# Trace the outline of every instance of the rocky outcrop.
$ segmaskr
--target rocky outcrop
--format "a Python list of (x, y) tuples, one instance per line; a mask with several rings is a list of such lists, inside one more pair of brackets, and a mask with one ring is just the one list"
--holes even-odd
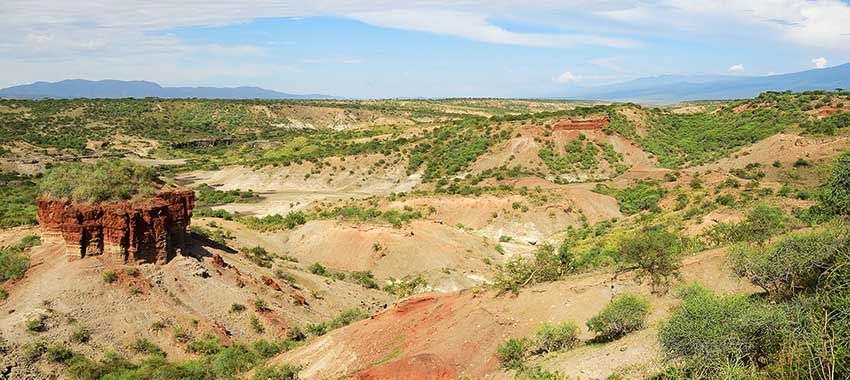
[(195, 198), (193, 190), (160, 190), (155, 196), (143, 201), (123, 201), (93, 204), (76, 204), (69, 201), (46, 198), (39, 199), (38, 204), (39, 225), (47, 232), (60, 234), (66, 242), (66, 255), (73, 259), (99, 255), (127, 263), (145, 262), (156, 263), (166, 263), (187, 247), (190, 237), (189, 227)]
[(553, 130), (557, 131), (560, 130), (596, 130), (604, 128), (610, 124), (610, 120), (607, 115), (602, 117), (592, 119), (580, 120), (565, 120), (557, 122), (553, 126)]

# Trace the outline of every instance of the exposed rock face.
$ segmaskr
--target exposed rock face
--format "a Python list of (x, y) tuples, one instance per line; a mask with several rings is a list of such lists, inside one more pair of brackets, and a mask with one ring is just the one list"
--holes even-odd
[(38, 215), (40, 225), (48, 232), (60, 233), (66, 243), (66, 255), (73, 259), (101, 255), (128, 263), (138, 262), (165, 263), (183, 250), (189, 242), (190, 237), (189, 226), (195, 199), (194, 191), (189, 190), (162, 190), (155, 197), (140, 202), (124, 201), (94, 204), (74, 204), (69, 201), (44, 198), (38, 200)]
[(610, 120), (607, 115), (599, 118), (584, 120), (568, 120), (556, 122), (553, 126), (553, 130), (596, 130), (604, 128), (610, 124)]

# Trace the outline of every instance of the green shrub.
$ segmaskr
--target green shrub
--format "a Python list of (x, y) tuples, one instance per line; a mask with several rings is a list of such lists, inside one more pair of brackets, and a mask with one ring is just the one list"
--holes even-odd
[(177, 342), (185, 344), (193, 340), (193, 334), (189, 331), (181, 326), (178, 325), (173, 328), (173, 334), (174, 338)]
[(270, 358), (276, 355), (282, 351), (280, 346), (273, 342), (268, 341), (264, 339), (260, 339), (252, 343), (252, 348), (260, 357), (265, 358)]
[(230, 309), (230, 313), (238, 313), (243, 312), (246, 308), (244, 305), (235, 303), (233, 304), (232, 304)]
[(266, 301), (260, 298), (256, 298), (254, 302), (254, 306), (256, 311), (261, 312), (266, 312), (271, 310)]
[(40, 190), (46, 195), (55, 198), (68, 199), (77, 203), (92, 203), (105, 201), (124, 200), (136, 197), (144, 197), (152, 195), (155, 191), (154, 183), (157, 179), (154, 169), (145, 167), (124, 160), (99, 160), (91, 164), (74, 162), (61, 165), (49, 169), (39, 183)]
[(103, 272), (102, 273), (102, 278), (105, 283), (114, 283), (117, 279), (117, 275), (115, 271), (111, 270), (107, 270)]
[(39, 195), (39, 190), (32, 178), (12, 173), (0, 172), (0, 199), (4, 200), (0, 204), (0, 228), (14, 227), (18, 226), (35, 225), (38, 223), (37, 216), (37, 206), (36, 201)]
[(251, 380), (298, 380), (301, 367), (286, 364), (276, 367), (262, 367), (256, 371)]
[(250, 323), (252, 330), (256, 333), (263, 333), (265, 330), (265, 328), (256, 315), (252, 315), (250, 319)]
[(264, 248), (259, 246), (254, 246), (256, 247), (242, 249), (243, 254), (256, 264), (262, 267), (271, 268), (276, 255), (267, 252)]
[(224, 191), (218, 190), (206, 184), (202, 184), (196, 188), (198, 195), (196, 199), (196, 205), (199, 207), (206, 207), (222, 205), (237, 202), (247, 202), (256, 201), (259, 197), (251, 191), (246, 191), (234, 190)]
[(624, 270), (636, 270), (639, 277), (649, 277), (654, 290), (664, 289), (670, 282), (670, 278), (679, 277), (680, 257), (685, 248), (681, 238), (675, 234), (668, 231), (662, 226), (654, 226), (643, 230), (621, 242), (619, 249), (619, 255), (616, 259)]
[(394, 295), (398, 298), (403, 298), (408, 297), (416, 293), (420, 289), (425, 287), (428, 285), (426, 279), (421, 275), (417, 275), (415, 276), (407, 276), (401, 279), (390, 278), (387, 285), (382, 289), (385, 291)]
[(193, 341), (187, 345), (187, 351), (193, 353), (197, 353), (207, 355), (213, 355), (219, 352), (225, 348), (221, 343), (219, 337), (212, 335), (206, 335), (202, 338)]
[(92, 334), (91, 329), (85, 326), (78, 326), (72, 333), (70, 337), (70, 341), (77, 343), (87, 343), (91, 338)]
[(841, 256), (850, 253), (850, 236), (844, 231), (826, 230), (826, 231), (793, 235), (767, 247), (757, 247), (737, 246), (730, 251), (729, 259), (733, 270), (740, 276), (748, 278), (752, 283), (762, 288), (776, 299), (786, 299), (800, 293), (814, 291), (824, 279), (823, 275), (835, 262)]
[(771, 361), (782, 347), (788, 322), (782, 308), (740, 296), (719, 296), (699, 286), (691, 286), (681, 291), (682, 303), (674, 308), (670, 319), (660, 324), (658, 335), (660, 343), (669, 360), (682, 360), (697, 373), (705, 373), (705, 377), (713, 377), (715, 371), (730, 363), (741, 363), (745, 365), (762, 365)]
[(138, 353), (144, 354), (153, 355), (165, 356), (165, 352), (158, 346), (152, 342), (145, 338), (138, 338), (130, 345), (130, 349)]
[(265, 216), (260, 218), (251, 216), (240, 217), (236, 218), (239, 222), (252, 229), (264, 232), (269, 231), (275, 231), (285, 229), (292, 229), (299, 225), (305, 224), (307, 220), (307, 216), (303, 212), (297, 211), (293, 211), (284, 216), (277, 214)]
[(506, 341), (503, 345), (498, 348), (498, 354), (500, 365), (504, 368), (518, 370), (524, 368), (526, 360), (528, 356), (528, 349), (530, 344), (527, 339), (519, 339), (513, 338)]
[(707, 231), (703, 235), (709, 244), (716, 245), (723, 243), (734, 242), (750, 242), (762, 244), (775, 234), (782, 232), (785, 228), (787, 218), (781, 208), (764, 205), (759, 205), (752, 209), (744, 220), (738, 223), (719, 223), (713, 226)]
[(830, 177), (824, 185), (817, 205), (813, 206), (810, 212), (816, 216), (823, 216), (827, 217), (837, 215), (850, 215), (850, 152), (840, 155), (835, 162)]
[(658, 204), (663, 197), (665, 193), (664, 189), (659, 186), (655, 183), (647, 182), (640, 182), (640, 183), (623, 189), (617, 190), (614, 195), (618, 202), (621, 212), (628, 215), (647, 210), (652, 211), (660, 211)]
[(47, 347), (46, 353), (49, 360), (55, 363), (66, 363), (70, 361), (75, 355), (75, 353), (64, 345), (54, 344)]
[(508, 291), (516, 293), (523, 287), (532, 284), (557, 280), (574, 269), (573, 257), (567, 248), (556, 250), (554, 246), (547, 244), (537, 249), (532, 259), (516, 256), (503, 265), (498, 267), (494, 281), (494, 287), (503, 292)]
[(29, 343), (22, 346), (25, 359), (30, 362), (34, 362), (38, 360), (43, 355), (47, 352), (48, 345), (43, 341), (39, 340), (34, 342)]
[(351, 273), (351, 277), (354, 282), (364, 287), (371, 289), (378, 289), (379, 285), (375, 282), (374, 275), (369, 271), (356, 271)]
[(326, 268), (319, 263), (314, 263), (309, 266), (308, 267), (308, 271), (313, 274), (324, 276), (328, 276), (329, 272)]
[[(567, 380), (568, 378), (564, 375), (557, 371), (553, 372), (542, 369), (541, 367), (536, 366), (531, 368), (527, 368), (517, 373), (515, 378), (519, 380)], [(610, 378), (605, 380), (611, 380)]]
[(26, 329), (31, 332), (38, 333), (46, 331), (48, 329), (47, 325), (48, 315), (40, 314), (31, 319), (26, 322)]
[(578, 327), (572, 322), (563, 322), (558, 324), (549, 323), (545, 323), (539, 327), (533, 342), (533, 346), (531, 350), (533, 354), (542, 354), (569, 349), (574, 347), (579, 343), (578, 334)]
[(346, 326), (354, 322), (367, 318), (369, 316), (365, 312), (359, 309), (349, 309), (343, 311), (338, 314), (331, 320), (320, 323), (312, 324), (308, 324), (306, 327), (307, 332), (313, 335), (318, 336), (324, 335), (329, 331), (338, 328)]
[(587, 321), (587, 325), (590, 330), (596, 333), (596, 340), (604, 342), (617, 339), (631, 332), (641, 329), (644, 325), (650, 309), (649, 303), (645, 298), (631, 294), (622, 294), (617, 296), (599, 313)]

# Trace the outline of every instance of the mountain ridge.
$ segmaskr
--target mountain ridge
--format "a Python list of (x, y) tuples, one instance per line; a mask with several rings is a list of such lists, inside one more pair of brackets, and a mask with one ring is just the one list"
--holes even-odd
[(785, 74), (762, 76), (726, 76), (722, 75), (688, 76), (665, 75), (656, 77), (647, 77), (610, 85), (577, 90), (570, 94), (555, 97), (566, 99), (625, 101), (633, 101), (655, 103), (701, 100), (709, 100), (750, 98), (767, 91), (794, 91), (833, 90), (837, 88), (850, 88), (850, 63), (827, 68), (815, 69)]
[(154, 82), (137, 80), (130, 81), (118, 80), (100, 80), (96, 81), (81, 79), (69, 79), (56, 82), (39, 81), (29, 84), (19, 85), (0, 89), (0, 98), (29, 99), (55, 98), (59, 99), (78, 98), (106, 98), (110, 99), (125, 98), (143, 98), (147, 97), (166, 98), (240, 99), (334, 99), (334, 96), (319, 94), (294, 94), (276, 91), (254, 86), (224, 87), (166, 87)]

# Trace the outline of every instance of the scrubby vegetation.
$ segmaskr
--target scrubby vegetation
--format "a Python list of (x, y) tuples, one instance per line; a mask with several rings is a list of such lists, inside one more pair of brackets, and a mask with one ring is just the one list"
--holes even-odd
[(220, 205), (237, 202), (249, 202), (258, 200), (259, 196), (250, 190), (246, 191), (234, 190), (224, 191), (218, 190), (206, 184), (203, 184), (196, 189), (198, 196), (196, 199), (196, 206), (201, 207), (207, 207)]
[(638, 330), (644, 326), (650, 310), (650, 306), (648, 300), (640, 296), (632, 294), (622, 294), (612, 299), (610, 303), (599, 313), (587, 321), (587, 326), (592, 332), (596, 333), (596, 340), (604, 342), (617, 339), (631, 332)]
[(712, 245), (718, 245), (723, 243), (746, 242), (751, 242), (761, 244), (774, 235), (783, 231), (786, 227), (786, 222), (788, 218), (780, 208), (761, 204), (755, 207), (750, 211), (745, 219), (740, 222), (734, 223), (719, 223), (713, 226), (704, 233), (704, 238)]
[(34, 178), (11, 173), (0, 172), (0, 199), (4, 200), (0, 204), (0, 228), (20, 226), (33, 225), (37, 223), (37, 209), (36, 200), (39, 194), (39, 191)]
[(53, 198), (67, 199), (79, 203), (89, 203), (120, 200), (145, 197), (153, 194), (156, 190), (153, 185), (157, 178), (155, 170), (121, 160), (99, 160), (93, 163), (68, 163), (49, 169), (39, 183), (39, 187), (42, 193)]
[(41, 244), (41, 238), (36, 235), (26, 235), (18, 244), (7, 247), (0, 247), (0, 283), (10, 280), (14, 280), (23, 278), (29, 266), (29, 258), (24, 252), (29, 248), (37, 246)]
[(622, 242), (617, 260), (625, 270), (636, 270), (639, 277), (648, 277), (654, 289), (659, 290), (669, 285), (670, 279), (678, 276), (680, 265), (680, 256), (684, 250), (684, 244), (681, 238), (675, 234), (668, 231), (662, 226), (655, 226), (641, 230)]

